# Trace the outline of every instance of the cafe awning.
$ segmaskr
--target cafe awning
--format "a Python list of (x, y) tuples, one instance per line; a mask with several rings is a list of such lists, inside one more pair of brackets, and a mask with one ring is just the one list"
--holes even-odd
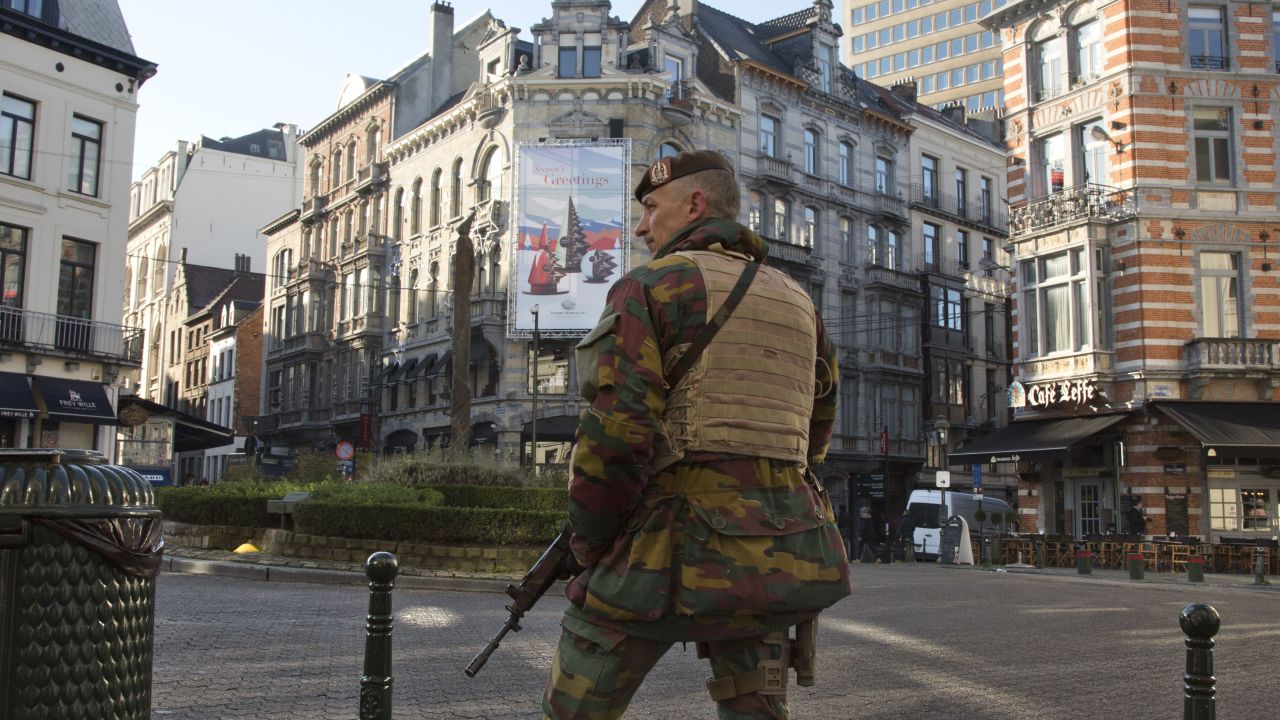
[(140, 410), (146, 413), (141, 421), (145, 422), (146, 417), (163, 417), (172, 418), (174, 422), (174, 452), (189, 452), (227, 446), (234, 443), (234, 431), (230, 428), (224, 427), (189, 414), (137, 396), (122, 396), (119, 402), (120, 412), (128, 418)]
[(72, 380), (38, 375), (33, 377), (33, 383), (43, 402), (49, 419), (63, 422), (113, 425), (118, 422), (103, 384), (95, 382)]
[(5, 372), (0, 372), (0, 418), (33, 418), (38, 414), (39, 410), (35, 402), (28, 376), (21, 374)]
[[(573, 415), (562, 415), (550, 417), (539, 418), (537, 424), (538, 442), (549, 441), (572, 442), (575, 438), (579, 423), (579, 416)], [(522, 434), (525, 439), (532, 438), (533, 422), (525, 422), (522, 428)]]
[(1154, 401), (1153, 406), (1179, 424), (1199, 440), (1203, 447), (1224, 448), (1259, 448), (1280, 449), (1280, 403), (1268, 402), (1207, 402), (1185, 401)]
[(402, 378), (402, 382), (409, 383), (416, 381), (423, 373), (434, 365), (436, 358), (436, 353), (430, 353), (416, 360), (416, 364), (412, 367), (406, 370)]
[(387, 384), (389, 385), (398, 382), (408, 382), (412, 380), (411, 374), (416, 374), (415, 372), (419, 365), (419, 359), (415, 357), (406, 359), (401, 366), (400, 370), (393, 376), (389, 377)]
[(984, 464), (1002, 462), (1014, 462), (1031, 459), (1036, 455), (1066, 451), (1077, 443), (1095, 435), (1126, 419), (1128, 415), (1121, 414), (1090, 417), (1024, 421), (1015, 423), (981, 438), (967, 446), (951, 451), (948, 455), (949, 464)]
[(425, 373), (425, 377), (432, 378), (445, 374), (452, 357), (452, 351), (447, 351), (441, 354), (429, 370)]
[(397, 361), (391, 359), (390, 363), (376, 373), (370, 381), (370, 387), (380, 387), (387, 384), (387, 379), (399, 370), (399, 365)]

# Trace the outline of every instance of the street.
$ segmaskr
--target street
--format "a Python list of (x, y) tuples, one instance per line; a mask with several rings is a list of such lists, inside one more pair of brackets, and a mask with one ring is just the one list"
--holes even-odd
[[(1272, 669), (1280, 626), (1275, 621), (1280, 593), (1258, 589), (1131, 583), (920, 566), (855, 566), (855, 594), (822, 616), (817, 686), (790, 689), (792, 714), (797, 719), (991, 718), (996, 719), (1111, 718), (1166, 720), (1181, 716), (1184, 644), (1177, 620), (1181, 608), (1192, 602), (1212, 603), (1224, 618), (1215, 653), (1219, 718), (1270, 717), (1280, 698), (1280, 679)], [(355, 718), (368, 594), (363, 587), (268, 582), (165, 573), (158, 585), (153, 705), (155, 717), (198, 720)], [(395, 590), (394, 705), (396, 718), (539, 718), (537, 702), (557, 636), (562, 597), (548, 597), (505, 642), (476, 679), (467, 679), (461, 670), (505, 619), (503, 594)], [(701, 683), (710, 670), (679, 644), (662, 661), (637, 696), (627, 717), (659, 719), (714, 718), (714, 707)]]

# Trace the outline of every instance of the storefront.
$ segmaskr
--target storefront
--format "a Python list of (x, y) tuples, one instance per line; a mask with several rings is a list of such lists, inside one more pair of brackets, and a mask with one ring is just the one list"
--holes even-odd
[(136, 396), (125, 396), (120, 399), (119, 421), (121, 426), (117, 434), (118, 463), (137, 471), (156, 486), (171, 485), (175, 482), (174, 459), (177, 453), (195, 452), (234, 444), (233, 430), (217, 425), (191, 415)]
[(117, 425), (117, 418), (105, 385), (95, 382), (36, 375), (31, 378), (37, 401), (42, 407), (42, 413), (36, 418), (32, 445), (45, 448), (108, 450), (110, 434), (103, 439), (99, 437), (99, 427)]
[(5, 448), (26, 447), (33, 420), (40, 414), (34, 398), (28, 376), (15, 373), (0, 372), (0, 446)]

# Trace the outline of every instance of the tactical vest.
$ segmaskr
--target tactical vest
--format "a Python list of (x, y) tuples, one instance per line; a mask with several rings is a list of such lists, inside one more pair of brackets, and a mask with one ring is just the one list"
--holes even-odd
[[(816, 358), (816, 317), (811, 300), (784, 272), (763, 266), (743, 299), (689, 371), (670, 388), (652, 463), (655, 471), (670, 466), (692, 452), (728, 453), (803, 463), (807, 457), (809, 424), (814, 400), (814, 373)], [(741, 274), (746, 256), (714, 251), (688, 251), (676, 253), (693, 261), (699, 268), (708, 293), (707, 318), (711, 317), (722, 305)], [(689, 346), (686, 342), (663, 353), (664, 369), (670, 371)]]

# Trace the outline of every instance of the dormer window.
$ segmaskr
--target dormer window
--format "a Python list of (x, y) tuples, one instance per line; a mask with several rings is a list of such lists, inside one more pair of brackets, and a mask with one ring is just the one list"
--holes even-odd
[(573, 78), (577, 76), (577, 49), (576, 34), (562, 34), (560, 38), (558, 56), (558, 78)]
[(663, 65), (663, 72), (667, 76), (671, 83), (671, 87), (667, 92), (668, 99), (685, 99), (683, 80), (684, 73), (683, 68), (684, 63), (682, 58), (669, 55), (665, 55)]
[(583, 52), (582, 77), (591, 78), (601, 77), (602, 53), (601, 33), (584, 33)]
[(816, 60), (819, 77), (819, 89), (825, 93), (830, 93), (832, 89), (832, 74), (833, 66), (832, 57), (833, 53), (831, 47), (823, 45), (818, 47)]

